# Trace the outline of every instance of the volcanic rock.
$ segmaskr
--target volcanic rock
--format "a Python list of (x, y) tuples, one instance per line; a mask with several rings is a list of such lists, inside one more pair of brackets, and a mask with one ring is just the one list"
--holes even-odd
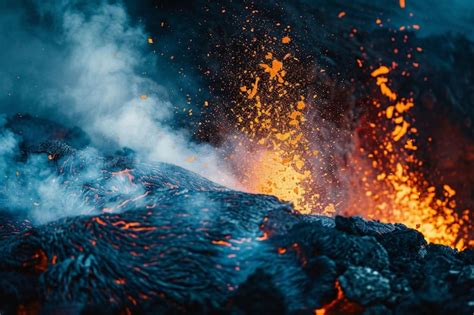
[[(3, 169), (8, 180), (1, 183), (0, 194), (1, 222), (0, 229), (0, 311), (3, 315), (30, 312), (45, 314), (185, 314), (314, 314), (315, 310), (324, 310), (326, 314), (383, 314), (473, 314), (473, 252), (470, 248), (460, 252), (445, 246), (428, 244), (420, 233), (400, 224), (388, 225), (359, 218), (329, 218), (299, 214), (291, 205), (272, 196), (244, 193), (228, 189), (176, 166), (162, 163), (144, 163), (136, 160), (132, 151), (124, 150), (107, 156), (83, 146), (82, 142), (49, 135), (55, 129), (44, 129), (44, 142), (32, 144), (11, 126), (14, 119), (0, 131), (2, 136), (16, 138), (18, 149), (3, 157), (10, 167)], [(42, 196), (30, 186), (43, 174), (55, 185), (54, 195)], [(57, 217), (40, 222), (51, 208), (65, 212), (54, 212)], [(41, 203), (22, 203), (31, 193), (31, 198), (43, 198)], [(46, 197), (60, 203), (61, 207), (47, 201)], [(23, 179), (24, 172), (32, 177)]]
[(352, 267), (351, 265), (343, 275), (339, 277), (339, 281), (346, 297), (351, 300), (357, 302), (362, 305), (369, 305), (375, 302), (380, 302), (385, 300), (390, 294), (390, 283), (388, 279), (384, 277), (378, 272), (367, 267)]

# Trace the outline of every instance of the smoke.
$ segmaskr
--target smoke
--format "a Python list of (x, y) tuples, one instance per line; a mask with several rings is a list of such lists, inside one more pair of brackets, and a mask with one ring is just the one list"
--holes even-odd
[[(14, 0), (0, 3), (0, 111), (7, 114), (25, 112), (55, 120), (67, 126), (78, 126), (90, 135), (94, 146), (101, 152), (127, 147), (133, 149), (140, 160), (169, 162), (187, 168), (215, 181), (233, 187), (237, 186), (218, 149), (206, 144), (198, 144), (191, 141), (192, 131), (178, 128), (176, 111), (181, 100), (170, 94), (169, 89), (178, 90), (177, 80), (157, 58), (147, 40), (149, 36), (142, 22), (147, 24), (151, 32), (161, 18), (170, 12), (156, 12), (143, 4), (137, 4), (152, 13), (142, 21), (136, 16), (133, 20), (122, 1), (106, 0), (65, 0), (51, 1), (29, 0)], [(13, 182), (3, 185), (8, 192), (10, 204), (20, 209), (36, 203), (37, 215), (45, 220), (66, 214), (87, 211), (77, 198), (77, 207), (63, 209), (65, 196), (76, 203), (75, 195), (68, 197), (69, 190), (61, 194), (57, 174), (42, 170), (48, 163), (45, 156), (33, 158), (20, 165), (15, 158), (20, 139), (8, 131), (2, 131), (0, 153), (1, 175)], [(385, 2), (371, 6), (364, 0), (349, 5), (330, 0), (324, 7), (309, 1), (301, 0), (282, 4), (290, 14), (281, 16), (283, 25), (291, 25), (295, 43), (299, 42), (307, 54), (315, 58), (345, 69), (345, 63), (336, 58), (326, 58), (315, 43), (332, 41), (333, 31), (345, 25), (335, 18), (342, 9), (348, 12), (346, 20), (354, 16), (360, 20), (354, 27), (361, 27), (386, 10)], [(173, 53), (182, 50), (186, 56), (183, 63), (203, 63), (213, 70), (212, 63), (222, 61), (217, 59), (209, 61), (208, 52), (213, 46), (199, 43), (211, 34), (224, 43), (229, 40), (236, 28), (230, 19), (223, 18), (221, 7), (202, 24), (200, 20), (205, 13), (192, 10), (182, 10), (184, 2), (176, 4), (172, 1), (162, 1), (174, 15), (170, 17), (178, 26), (177, 31), (162, 37)], [(321, 173), (334, 173), (334, 156), (343, 156), (348, 149), (334, 146), (334, 139), (343, 147), (345, 139), (339, 140), (342, 128), (334, 127), (330, 119), (320, 128), (327, 132), (319, 139), (312, 140), (314, 146), (326, 148), (327, 162)], [(458, 24), (460, 32), (467, 32), (466, 22), (472, 14), (472, 5), (463, 0), (458, 0), (449, 5), (437, 3), (433, 8), (448, 20), (446, 5), (463, 17)], [(400, 10), (397, 1), (392, 1), (388, 12), (394, 24), (414, 23), (415, 19), (405, 17), (400, 23), (398, 15), (407, 15), (408, 10)], [(274, 2), (259, 4), (270, 13), (265, 18), (273, 24), (277, 14), (274, 8)], [(426, 16), (426, 5), (413, 3), (408, 5), (414, 9), (416, 18)], [(324, 96), (326, 87), (318, 88), (318, 101), (332, 103), (334, 98)], [(439, 33), (458, 29), (439, 22)], [(429, 20), (422, 27), (428, 34), (437, 33), (429, 26), (435, 23)], [(340, 199), (341, 189), (338, 185), (331, 198)], [(24, 182), (12, 180), (25, 174), (29, 181)], [(208, 1), (195, 1), (195, 8), (206, 5)], [(96, 175), (97, 165), (91, 165), (89, 174)], [(93, 159), (95, 153), (86, 150), (83, 154)], [(334, 111), (334, 107), (318, 106), (328, 112)], [(362, 17), (350, 12), (359, 12), (363, 8)], [(243, 10), (244, 5), (236, 5), (237, 10)], [(131, 8), (135, 1), (126, 1)], [(85, 183), (89, 179), (85, 178), (77, 183)], [(29, 192), (18, 196), (17, 191)], [(372, 28), (380, 27), (371, 21)], [(233, 100), (223, 98), (230, 105)], [(305, 39), (298, 34), (309, 34)], [(321, 26), (324, 21), (329, 27)], [(183, 30), (191, 29), (183, 35)], [(20, 176), (15, 175), (18, 168)]]
[(219, 183), (233, 185), (233, 180), (214, 148), (208, 145), (192, 143), (189, 131), (176, 128), (173, 120), (175, 105), (159, 81), (165, 81), (167, 75), (156, 70), (159, 66), (147, 46), (147, 35), (142, 26), (132, 23), (122, 3), (103, 1), (91, 3), (84, 1), (61, 1), (50, 3), (39, 1), (33, 3), (3, 4), (0, 20), (0, 40), (8, 44), (0, 54), (2, 65), (0, 72), (0, 86), (2, 93), (0, 97), (1, 110), (9, 114), (21, 111), (52, 118), (67, 125), (77, 125), (88, 133), (97, 147), (104, 149), (127, 147), (136, 151), (141, 159), (173, 163), (201, 174)]
[[(4, 43), (0, 52), (0, 111), (7, 114), (0, 117), (0, 208), (20, 214), (25, 214), (36, 223), (43, 223), (67, 216), (97, 212), (98, 205), (84, 197), (84, 186), (100, 180), (103, 161), (100, 152), (114, 151), (124, 146), (135, 151), (138, 160), (149, 162), (168, 162), (187, 168), (221, 184), (233, 185), (233, 180), (215, 149), (208, 145), (192, 143), (190, 132), (175, 127), (175, 105), (162, 84), (168, 75), (159, 71), (159, 66), (147, 43), (148, 36), (141, 25), (132, 23), (122, 3), (103, 1), (72, 1), (39, 2), (24, 1), (0, 4), (0, 42)], [(19, 148), (25, 137), (11, 131), (5, 126), (6, 116), (22, 112), (54, 120), (67, 126), (78, 126), (92, 138), (92, 146), (84, 148), (74, 154), (66, 164), (80, 171), (72, 175), (61, 173), (52, 165), (46, 154), (29, 154), (25, 162), (20, 159)], [(142, 185), (132, 185), (122, 176), (113, 176), (97, 184), (111, 196), (100, 208), (114, 208), (118, 202), (144, 194)], [(40, 130), (29, 130), (34, 133)]]
[[(6, 210), (21, 216), (26, 216), (35, 223), (42, 223), (73, 215), (97, 213), (104, 209), (121, 209), (124, 204), (124, 200), (133, 201), (134, 206), (139, 207), (144, 205), (144, 200), (136, 197), (145, 195), (145, 188), (140, 184), (132, 183), (127, 176), (115, 176), (113, 172), (105, 171), (107, 162), (96, 149), (87, 146), (81, 150), (75, 150), (65, 146), (69, 151), (67, 155), (54, 158), (49, 154), (29, 152), (26, 156), (20, 148), (25, 145), (25, 138), (13, 132), (6, 123), (4, 116), (0, 116), (0, 177), (2, 181), (0, 188), (0, 210)], [(30, 150), (35, 147), (30, 145)], [(30, 128), (34, 127), (33, 123)]]

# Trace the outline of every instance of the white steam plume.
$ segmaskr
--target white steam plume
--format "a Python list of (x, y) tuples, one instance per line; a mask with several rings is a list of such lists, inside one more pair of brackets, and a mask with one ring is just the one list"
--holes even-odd
[[(99, 147), (111, 142), (134, 149), (141, 159), (173, 163), (196, 172), (210, 179), (231, 186), (235, 183), (213, 147), (207, 145), (190, 142), (190, 135), (184, 130), (176, 130), (166, 122), (173, 121), (173, 104), (163, 87), (155, 80), (142, 74), (139, 69), (145, 63), (150, 64), (150, 58), (155, 58), (145, 53), (147, 42), (147, 35), (141, 26), (132, 24), (123, 5), (119, 3), (110, 4), (106, 1), (100, 1), (92, 7), (82, 6), (78, 10), (77, 1), (60, 1), (53, 4), (36, 3), (41, 16), (53, 16), (53, 31), (61, 37), (55, 41), (50, 41), (46, 33), (38, 31), (37, 36), (27, 32), (34, 30), (12, 30), (18, 33), (24, 42), (25, 47), (15, 47), (20, 55), (24, 54), (25, 58), (18, 60), (19, 64), (16, 72), (23, 76), (22, 80), (32, 80), (34, 84), (32, 89), (27, 89), (23, 84), (24, 91), (17, 89), (15, 95), (10, 96), (26, 102), (33, 99), (40, 100), (39, 108), (33, 108), (20, 104), (19, 109), (54, 116), (79, 126), (88, 133)], [(32, 67), (38, 67), (42, 72), (22, 68), (21, 63), (28, 63), (28, 51), (32, 48), (46, 50), (45, 59), (31, 57)], [(4, 17), (0, 24), (6, 24), (8, 17), (10, 24), (21, 25), (18, 16), (13, 13)], [(2, 87), (9, 87), (15, 90), (15, 79), (0, 81)], [(164, 75), (157, 80), (167, 80)], [(31, 91), (36, 86), (40, 86), (37, 90)], [(142, 99), (141, 95), (146, 95), (146, 99)], [(50, 67), (43, 67), (45, 62)], [(32, 56), (36, 51), (30, 51)], [(9, 111), (15, 111), (10, 106)]]

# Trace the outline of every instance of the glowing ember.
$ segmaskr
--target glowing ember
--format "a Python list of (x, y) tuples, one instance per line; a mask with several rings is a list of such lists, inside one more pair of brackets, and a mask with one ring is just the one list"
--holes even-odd
[[(344, 209), (347, 215), (360, 215), (385, 222), (400, 222), (423, 233), (428, 241), (463, 248), (467, 245), (469, 210), (462, 212), (456, 210), (455, 190), (445, 184), (442, 193), (424, 179), (424, 175), (417, 169), (423, 163), (414, 156), (418, 148), (415, 139), (417, 133), (410, 110), (415, 107), (414, 99), (401, 97), (391, 87), (389, 77), (392, 67), (381, 65), (370, 73), (380, 91), (383, 100), (374, 99), (374, 107), (379, 111), (378, 120), (369, 124), (372, 130), (371, 146), (365, 149), (361, 144), (351, 158), (351, 165), (357, 165), (350, 176), (360, 176), (351, 188), (349, 206)], [(244, 136), (238, 146), (246, 152), (229, 158), (237, 165), (241, 183), (251, 192), (271, 194), (290, 202), (301, 212), (334, 215), (337, 211), (335, 206), (340, 200), (321, 202), (317, 189), (315, 167), (317, 151), (313, 149), (312, 133), (319, 129), (305, 127), (308, 108), (306, 99), (297, 92), (302, 84), (287, 79), (292, 63), (299, 61), (289, 53), (277, 54), (270, 51), (262, 54), (263, 62), (259, 62), (253, 71), (245, 70), (243, 79), (246, 83), (239, 87), (242, 95), (241, 107), (234, 111), (238, 128)], [(358, 61), (359, 68), (363, 66), (362, 61)]]
[(253, 177), (248, 180), (247, 188), (251, 191), (275, 195), (284, 200), (292, 201), (297, 209), (302, 209), (305, 207), (304, 202), (305, 191), (301, 184), (309, 177), (309, 173), (301, 173), (296, 170), (294, 165), (289, 164), (292, 161), (285, 161), (283, 157), (277, 152), (268, 151), (264, 151), (257, 154), (259, 155), (255, 162), (251, 167), (250, 173)]
[[(302, 128), (306, 120), (304, 112), (306, 108), (305, 98), (291, 93), (298, 85), (286, 80), (287, 71), (284, 64), (285, 61), (296, 60), (286, 53), (281, 59), (277, 58), (271, 53), (266, 53), (264, 57), (265, 62), (259, 63), (257, 69), (250, 74), (250, 88), (246, 85), (241, 86), (240, 90), (243, 95), (243, 104), (241, 112), (236, 112), (238, 127), (245, 136), (245, 141), (239, 144), (249, 149), (243, 153), (247, 158), (244, 162), (238, 157), (230, 158), (238, 161), (237, 166), (241, 175), (240, 180), (249, 191), (275, 195), (284, 200), (291, 201), (299, 211), (310, 213), (314, 205), (315, 195), (309, 194), (306, 188), (311, 186), (312, 177), (306, 160), (309, 152), (309, 140)], [(289, 37), (284, 37), (282, 43), (289, 43)]]
[(339, 281), (336, 281), (335, 286), (337, 293), (336, 298), (328, 304), (319, 309), (315, 309), (314, 312), (315, 315), (320, 315), (341, 314), (358, 314), (362, 313), (363, 309), (361, 306), (356, 303), (350, 301), (345, 297)]
[[(384, 222), (401, 222), (412, 228), (418, 229), (429, 242), (445, 244), (461, 249), (468, 245), (465, 240), (468, 232), (469, 210), (465, 210), (461, 215), (456, 209), (455, 190), (447, 185), (443, 185), (442, 193), (427, 182), (421, 172), (416, 171), (416, 167), (423, 164), (414, 155), (409, 153), (418, 150), (413, 137), (417, 132), (417, 128), (411, 128), (409, 110), (415, 106), (412, 99), (402, 99), (397, 101), (397, 95), (389, 90), (387, 74), (390, 72), (388, 67), (382, 66), (371, 73), (380, 89), (381, 94), (387, 97), (393, 103), (382, 109), (382, 114), (378, 116), (380, 120), (374, 126), (389, 127), (387, 133), (379, 132), (383, 129), (374, 129), (373, 140), (379, 147), (369, 152), (367, 156), (371, 161), (372, 168), (363, 166), (364, 162), (360, 162), (358, 172), (362, 172), (362, 193), (366, 198), (364, 207), (365, 211), (361, 212), (360, 200), (356, 207), (348, 208), (348, 214), (361, 214), (372, 219), (378, 219)], [(360, 148), (359, 152), (364, 153), (364, 149)], [(361, 200), (360, 196), (354, 199)]]

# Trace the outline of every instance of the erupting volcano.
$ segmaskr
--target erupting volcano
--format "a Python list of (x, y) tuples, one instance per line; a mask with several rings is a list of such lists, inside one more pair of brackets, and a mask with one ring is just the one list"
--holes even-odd
[(2, 79), (0, 89), (0, 314), (470, 314), (474, 312), (473, 188), (474, 178), (474, 120), (472, 3), (462, 0), (447, 3), (386, 0), (376, 4), (369, 1), (265, 1), (69, 1), (47, 4), (40, 1), (10, 1), (0, 5)]

